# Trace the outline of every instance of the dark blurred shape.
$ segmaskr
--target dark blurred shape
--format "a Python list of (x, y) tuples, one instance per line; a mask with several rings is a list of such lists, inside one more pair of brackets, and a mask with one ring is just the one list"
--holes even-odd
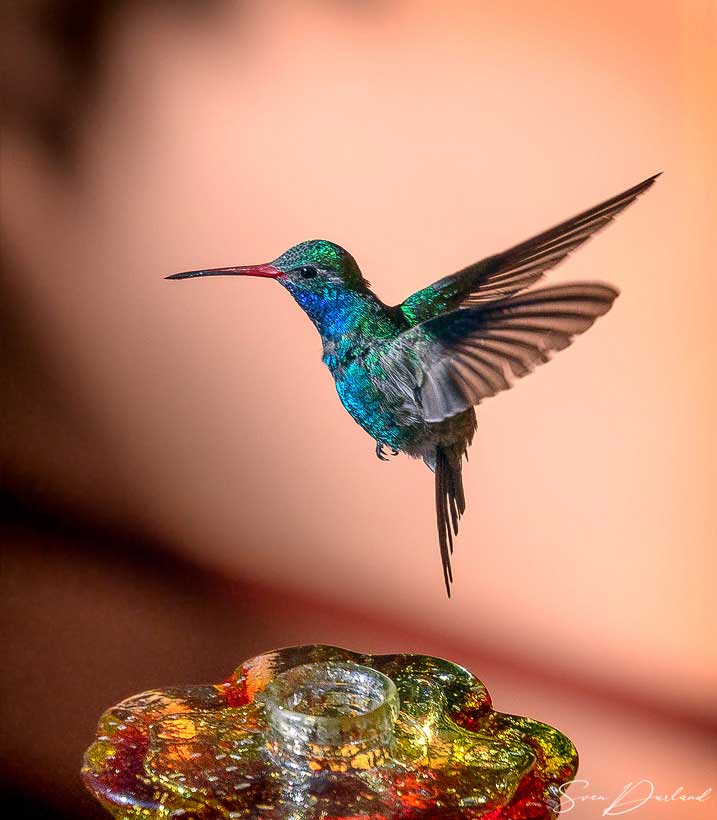
[[(103, 80), (103, 55), (108, 39), (136, 9), (160, 11), (193, 22), (209, 15), (223, 0), (154, 0), (148, 3), (131, 0), (120, 4), (107, 0), (27, 0), (0, 5), (0, 88), (3, 133), (14, 132), (35, 146), (50, 164), (72, 178), (81, 175), (77, 150), (84, 122)], [(48, 507), (54, 516), (71, 519), (78, 514), (97, 523), (103, 517), (98, 507), (90, 512), (86, 492), (98, 477), (93, 474), (93, 458), (67, 459), (67, 469), (76, 475), (60, 489), (45, 478), (38, 482), (34, 461), (35, 453), (46, 459), (48, 430), (54, 430), (53, 448), (55, 462), (70, 453), (85, 452), (96, 446), (91, 434), (92, 425), (62, 357), (36, 331), (37, 320), (22, 290), (14, 285), (24, 275), (11, 242), (5, 235), (0, 246), (0, 341), (3, 353), (0, 363), (0, 507), (30, 506), (36, 513)], [(23, 446), (18, 447), (14, 431), (19, 413), (23, 418)], [(68, 490), (71, 485), (76, 486), (75, 499)], [(115, 523), (122, 517), (112, 514)]]
[(98, 805), (93, 806), (88, 796), (80, 796), (80, 806), (71, 807), (66, 811), (56, 805), (54, 801), (44, 799), (42, 795), (36, 794), (20, 789), (13, 783), (2, 776), (0, 783), (4, 802), (14, 820), (107, 820), (109, 815)]
[(91, 739), (98, 715), (108, 706), (135, 691), (196, 680), (209, 681), (225, 677), (243, 657), (254, 655), (267, 647), (298, 640), (306, 631), (305, 603), (285, 597), (278, 599), (258, 588), (231, 585), (146, 540), (121, 538), (99, 529), (88, 531), (32, 508), (5, 504), (0, 532), (3, 555), (1, 618), (5, 628), (4, 652), (12, 660), (3, 667), (0, 713), (0, 763), (4, 777), (30, 815), (42, 816), (42, 800), (54, 808), (49, 817), (62, 808), (72, 807), (74, 820), (105, 816), (83, 790), (79, 776), (82, 754)]
[(101, 45), (108, 31), (112, 17), (118, 17), (118, 6), (110, 0), (87, 2), (80, 0), (26, 0), (26, 2), (4, 4), (0, 16), (3, 55), (2, 92), (6, 108), (6, 122), (31, 134), (55, 160), (64, 165), (70, 160), (79, 124), (93, 91), (97, 87), (101, 73)]
[(0, 94), (4, 101), (3, 119), (5, 124), (21, 130), (32, 136), (58, 165), (69, 166), (74, 163), (76, 142), (84, 116), (103, 77), (103, 44), (123, 18), (137, 6), (164, 8), (175, 14), (207, 14), (219, 0), (155, 0), (149, 3), (130, 0), (119, 4), (110, 0), (22, 0), (5, 4), (0, 9), (0, 51), (2, 62), (0, 77)]

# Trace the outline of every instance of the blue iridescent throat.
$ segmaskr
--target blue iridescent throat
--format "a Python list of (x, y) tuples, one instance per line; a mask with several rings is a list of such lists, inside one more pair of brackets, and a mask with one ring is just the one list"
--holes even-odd
[(362, 330), (367, 319), (380, 313), (382, 306), (368, 294), (359, 292), (331, 283), (317, 290), (305, 288), (287, 279), (277, 280), (287, 289), (310, 318), (325, 341), (337, 341), (350, 334)]

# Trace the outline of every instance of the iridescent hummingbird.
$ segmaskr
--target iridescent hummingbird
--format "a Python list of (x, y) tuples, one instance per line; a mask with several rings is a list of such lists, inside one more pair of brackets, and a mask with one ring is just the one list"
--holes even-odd
[(274, 279), (288, 290), (318, 329), (323, 345), (323, 360), (333, 376), (340, 401), (357, 423), (375, 440), (377, 457), (386, 461), (386, 450), (422, 459), (435, 474), (435, 499), (439, 545), (447, 594), (452, 582), (451, 556), (458, 523), (466, 508), (461, 466), (477, 427), (474, 407), (484, 399), (510, 387), (513, 379), (528, 374), (535, 366), (549, 360), (551, 352), (561, 350), (609, 310), (619, 291), (606, 283), (584, 282), (526, 290), (611, 220), (653, 184), (656, 176), (530, 239), (469, 266), (414, 293), (397, 306), (386, 306), (370, 289), (351, 253), (328, 240), (303, 241), (268, 264), (176, 273), (168, 280), (220, 275), (258, 276)]

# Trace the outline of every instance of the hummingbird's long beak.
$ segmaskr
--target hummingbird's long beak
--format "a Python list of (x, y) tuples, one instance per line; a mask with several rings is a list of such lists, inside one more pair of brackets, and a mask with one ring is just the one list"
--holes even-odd
[(282, 272), (271, 264), (263, 264), (252, 266), (228, 267), (214, 269), (190, 271), (173, 274), (166, 277), (166, 279), (177, 280), (207, 276), (227, 275), (244, 276), (250, 276), (272, 278), (277, 278)]

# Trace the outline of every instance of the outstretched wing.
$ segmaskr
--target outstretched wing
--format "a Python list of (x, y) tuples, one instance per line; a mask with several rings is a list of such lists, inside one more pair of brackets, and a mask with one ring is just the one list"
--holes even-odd
[(614, 217), (630, 204), (653, 184), (658, 174), (620, 194), (542, 233), (503, 252), (482, 260), (434, 283), (408, 297), (399, 307), (411, 326), (460, 307), (470, 307), (510, 296), (536, 283), (547, 271), (561, 262), (565, 257), (612, 221)]
[(382, 365), (396, 374), (403, 382), (416, 385), (426, 422), (437, 422), (452, 416), (511, 386), (514, 379), (526, 375), (537, 365), (549, 360), (551, 352), (561, 350), (570, 344), (574, 336), (587, 330), (597, 318), (609, 310), (618, 293), (614, 287), (600, 283), (578, 283), (539, 289), (476, 307), (471, 307), (440, 315), (402, 333), (381, 350)]

